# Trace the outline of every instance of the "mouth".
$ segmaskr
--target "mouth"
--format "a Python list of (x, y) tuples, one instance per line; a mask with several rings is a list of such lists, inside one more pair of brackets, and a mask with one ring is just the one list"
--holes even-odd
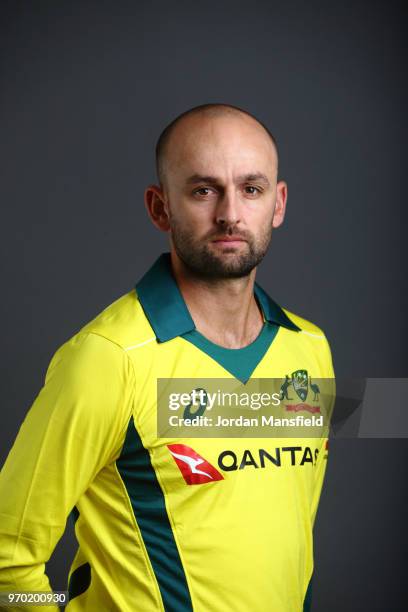
[(221, 246), (237, 246), (242, 243), (244, 243), (247, 241), (238, 235), (230, 235), (228, 236), (223, 236), (215, 238), (212, 242)]

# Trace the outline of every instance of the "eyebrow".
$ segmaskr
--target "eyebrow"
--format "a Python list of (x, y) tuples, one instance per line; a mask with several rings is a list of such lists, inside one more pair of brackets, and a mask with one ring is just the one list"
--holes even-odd
[[(186, 179), (186, 183), (190, 185), (200, 183), (217, 184), (221, 181), (217, 177), (211, 176), (207, 176), (196, 174), (194, 174)], [(239, 182), (260, 181), (268, 185), (271, 183), (265, 174), (258, 172), (256, 173), (251, 173), (243, 175), (238, 176), (237, 179)]]

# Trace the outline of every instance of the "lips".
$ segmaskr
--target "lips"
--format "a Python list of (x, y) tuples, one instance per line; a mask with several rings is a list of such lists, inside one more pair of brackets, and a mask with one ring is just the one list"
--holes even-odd
[(241, 236), (237, 235), (231, 235), (233, 236), (228, 236), (218, 237), (213, 240), (213, 242), (227, 243), (246, 242)]

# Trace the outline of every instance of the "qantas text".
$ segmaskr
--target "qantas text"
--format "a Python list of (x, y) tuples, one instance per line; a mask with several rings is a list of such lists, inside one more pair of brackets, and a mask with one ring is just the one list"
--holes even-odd
[(314, 454), (310, 447), (290, 446), (287, 447), (275, 448), (272, 453), (264, 449), (258, 449), (257, 453), (249, 450), (244, 450), (243, 454), (239, 456), (232, 450), (226, 450), (220, 453), (218, 460), (218, 467), (224, 471), (229, 471), (240, 470), (246, 468), (264, 468), (268, 465), (279, 467), (283, 465), (302, 466), (309, 463), (315, 465), (318, 457), (319, 449), (314, 449)]

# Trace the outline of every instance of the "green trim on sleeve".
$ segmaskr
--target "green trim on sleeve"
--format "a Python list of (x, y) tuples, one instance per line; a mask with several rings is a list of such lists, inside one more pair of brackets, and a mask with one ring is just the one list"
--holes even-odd
[(128, 492), (135, 518), (139, 527), (159, 588), (166, 612), (192, 612), (193, 608), (184, 570), (166, 509), (164, 495), (151, 462), (148, 450), (143, 446), (140, 436), (136, 430), (133, 418), (131, 418), (129, 424), (122, 452), (116, 463), (120, 475)]

